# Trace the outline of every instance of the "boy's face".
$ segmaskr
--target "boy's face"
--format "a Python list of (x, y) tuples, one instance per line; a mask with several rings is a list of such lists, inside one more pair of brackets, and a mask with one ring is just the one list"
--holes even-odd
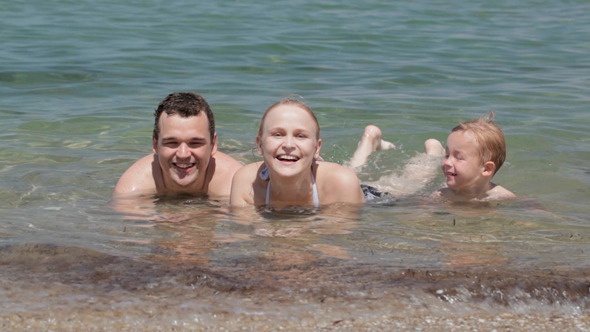
[(442, 163), (442, 170), (446, 178), (446, 182), (448, 187), (460, 193), (464, 192), (467, 193), (477, 192), (485, 188), (491, 179), (483, 163), (479, 157), (479, 147), (477, 142), (471, 133), (463, 131), (451, 132), (447, 139), (446, 150)]
[(196, 116), (182, 117), (177, 114), (169, 115), (164, 113), (160, 116), (159, 125), (160, 131), (158, 139), (153, 141), (153, 151), (157, 155), (165, 182), (169, 189), (181, 191), (199, 190), (204, 180), (211, 157), (217, 152), (216, 137), (211, 143), (207, 117), (203, 111)]

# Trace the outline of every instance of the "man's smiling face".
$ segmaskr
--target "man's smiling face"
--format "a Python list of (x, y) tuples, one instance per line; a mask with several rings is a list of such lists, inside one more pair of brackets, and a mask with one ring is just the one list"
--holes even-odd
[(181, 192), (198, 192), (202, 189), (211, 157), (217, 152), (216, 135), (211, 142), (208, 119), (204, 113), (200, 113), (196, 116), (183, 117), (177, 114), (169, 115), (163, 112), (159, 120), (159, 137), (153, 141), (153, 151), (157, 156), (162, 172), (164, 182), (168, 190), (172, 189)]

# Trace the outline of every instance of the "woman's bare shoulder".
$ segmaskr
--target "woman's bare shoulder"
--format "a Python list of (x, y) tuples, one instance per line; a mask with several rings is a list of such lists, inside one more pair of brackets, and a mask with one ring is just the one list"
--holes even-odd
[(318, 164), (317, 175), (321, 182), (328, 184), (331, 188), (335, 189), (340, 188), (345, 188), (351, 186), (358, 186), (360, 189), (360, 182), (356, 174), (350, 169), (338, 164), (330, 162), (319, 162)]
[(254, 163), (248, 164), (239, 169), (234, 175), (232, 181), (230, 197), (230, 205), (234, 207), (250, 205), (254, 203), (254, 188), (262, 162), (258, 162)]
[(237, 177), (244, 178), (251, 177), (255, 177), (259, 171), (260, 168), (263, 163), (264, 162), (255, 162), (253, 163), (247, 164), (239, 168), (236, 172), (234, 178)]

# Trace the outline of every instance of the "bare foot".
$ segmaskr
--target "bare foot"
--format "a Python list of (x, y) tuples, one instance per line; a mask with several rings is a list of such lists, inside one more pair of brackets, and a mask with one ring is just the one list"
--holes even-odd
[(441, 142), (436, 139), (431, 138), (427, 140), (426, 140), (424, 144), (425, 148), (425, 152), (429, 155), (436, 156), (440, 156), (438, 157), (444, 156), (445, 151), (443, 147)]
[(377, 126), (373, 125), (368, 125), (365, 129), (364, 133), (353, 156), (350, 161), (350, 167), (355, 168), (361, 166), (365, 164), (368, 157), (372, 152), (379, 150), (384, 150), (395, 149), (396, 147), (393, 143), (386, 141), (382, 139), (382, 132)]
[(382, 139), (382, 132), (378, 126), (372, 125), (368, 125), (365, 129), (363, 136), (359, 145), (363, 144), (363, 141), (368, 141), (364, 144), (369, 144), (372, 148), (372, 152), (379, 150), (395, 149), (396, 147), (392, 142), (386, 141)]

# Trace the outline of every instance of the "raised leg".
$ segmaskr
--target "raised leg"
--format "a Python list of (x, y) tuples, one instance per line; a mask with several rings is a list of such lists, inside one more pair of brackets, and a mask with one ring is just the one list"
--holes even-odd
[(366, 163), (367, 159), (370, 155), (372, 153), (378, 150), (382, 150), (395, 149), (395, 145), (393, 143), (386, 141), (382, 139), (382, 132), (377, 126), (373, 125), (368, 125), (365, 129), (365, 131), (361, 139), (358, 144), (358, 146), (349, 163), (350, 167), (354, 168), (362, 166)]
[(426, 154), (434, 156), (442, 157), (445, 153), (445, 149), (443, 147), (441, 142), (436, 139), (431, 138), (431, 139), (426, 140), (424, 144)]

